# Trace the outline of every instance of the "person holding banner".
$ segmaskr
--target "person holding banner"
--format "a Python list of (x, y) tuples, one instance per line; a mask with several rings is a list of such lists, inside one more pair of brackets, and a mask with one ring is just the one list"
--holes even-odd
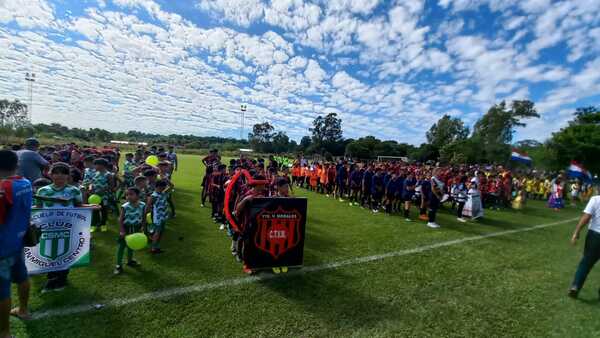
[[(36, 194), (36, 208), (52, 208), (79, 207), (83, 204), (82, 194), (79, 188), (67, 184), (70, 176), (70, 168), (68, 164), (59, 162), (52, 165), (49, 173), (53, 183), (39, 189)], [(47, 276), (47, 281), (41, 293), (53, 291), (62, 291), (66, 286), (69, 269), (59, 271), (49, 272)]]
[[(24, 243), (24, 235), (27, 231), (31, 214), (32, 198), (32, 190), (31, 183), (26, 179), (16, 175), (18, 160), (17, 154), (9, 150), (0, 150), (0, 287), (0, 337), (10, 337), (10, 327), (9, 316), (13, 315), (23, 319), (30, 319), (28, 305), (30, 286), (29, 278), (23, 255)], [(19, 307), (11, 310), (11, 282), (18, 285)]]

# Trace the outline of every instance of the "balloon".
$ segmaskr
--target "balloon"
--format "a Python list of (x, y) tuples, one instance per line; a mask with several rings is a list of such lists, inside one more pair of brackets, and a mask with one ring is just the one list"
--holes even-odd
[(92, 194), (92, 195), (88, 197), (88, 203), (94, 205), (100, 205), (102, 202), (102, 197), (96, 194)]
[(145, 163), (151, 166), (157, 166), (159, 164), (159, 160), (157, 156), (155, 155), (151, 155), (146, 158)]
[(152, 215), (151, 213), (147, 213), (146, 216), (146, 220), (148, 224), (152, 224), (153, 222)]
[(129, 235), (125, 236), (125, 241), (128, 247), (133, 250), (140, 250), (145, 248), (147, 244), (148, 240), (146, 235), (143, 233), (134, 233)]

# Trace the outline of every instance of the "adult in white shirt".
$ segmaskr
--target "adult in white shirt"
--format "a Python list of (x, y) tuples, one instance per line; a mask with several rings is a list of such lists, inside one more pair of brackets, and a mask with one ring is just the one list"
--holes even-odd
[(587, 276), (595, 264), (600, 258), (600, 196), (594, 196), (589, 201), (571, 238), (571, 243), (575, 245), (584, 226), (588, 224), (588, 230), (585, 242), (583, 257), (580, 262), (571, 287), (568, 294), (571, 298), (576, 298), (584, 283)]

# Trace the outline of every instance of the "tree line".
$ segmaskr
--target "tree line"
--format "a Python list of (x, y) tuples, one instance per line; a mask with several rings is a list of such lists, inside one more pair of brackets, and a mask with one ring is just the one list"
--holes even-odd
[(19, 101), (0, 100), (0, 133), (23, 137), (34, 135), (49, 138), (58, 137), (93, 143), (104, 143), (113, 140), (169, 144), (189, 149), (204, 149), (213, 148), (230, 151), (249, 147), (261, 153), (296, 154), (302, 153), (306, 155), (318, 154), (327, 158), (345, 156), (362, 159), (373, 159), (379, 156), (405, 156), (420, 162), (433, 161), (452, 164), (483, 163), (507, 164), (513, 147), (528, 153), (538, 168), (553, 170), (563, 169), (572, 159), (580, 162), (593, 172), (600, 173), (600, 109), (593, 107), (577, 108), (569, 124), (553, 134), (543, 143), (533, 140), (527, 140), (512, 143), (516, 127), (525, 127), (525, 119), (540, 118), (533, 102), (526, 100), (517, 100), (493, 105), (474, 125), (472, 131), (460, 118), (444, 115), (426, 131), (426, 141), (418, 146), (391, 140), (381, 140), (373, 136), (367, 136), (356, 139), (343, 137), (342, 119), (335, 112), (316, 117), (306, 135), (298, 143), (290, 138), (283, 130), (277, 130), (268, 122), (258, 123), (254, 125), (246, 140), (230, 138), (172, 134), (168, 135), (153, 134), (136, 131), (122, 132), (112, 132), (98, 128), (85, 129), (65, 127), (57, 123), (30, 125), (26, 123), (27, 106)]

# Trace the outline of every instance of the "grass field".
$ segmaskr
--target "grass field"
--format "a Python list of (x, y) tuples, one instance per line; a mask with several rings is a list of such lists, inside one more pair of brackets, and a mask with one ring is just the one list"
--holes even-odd
[[(426, 245), (572, 219), (579, 216), (579, 210), (567, 209), (554, 214), (540, 202), (531, 203), (524, 211), (486, 211), (486, 218), (479, 223), (460, 224), (445, 210), (439, 218), (442, 229), (430, 230), (421, 222), (406, 223), (401, 217), (377, 214), (302, 190), (294, 192), (309, 199), (304, 272), (263, 279), (247, 280), (229, 252), (229, 239), (210, 219), (209, 208), (199, 208), (200, 184), (202, 168), (199, 156), (182, 156), (180, 168), (175, 177), (177, 217), (169, 223), (163, 244), (166, 254), (154, 257), (144, 252), (136, 254), (142, 265), (140, 270), (125, 269), (125, 274), (112, 276), (115, 258), (117, 229), (114, 223), (109, 233), (95, 234), (91, 267), (72, 270), (70, 277), (71, 286), (59, 293), (40, 294), (43, 278), (33, 277), (31, 308), (35, 313), (92, 304), (110, 304), (99, 309), (61, 316), (51, 316), (26, 322), (12, 319), (13, 331), (18, 337), (122, 337), (287, 336), (298, 337), (321, 336), (376, 336), (461, 337), (469, 336), (508, 337), (600, 337), (600, 322), (594, 322), (600, 308), (597, 291), (600, 269), (593, 271), (578, 301), (567, 298), (566, 293), (580, 255), (583, 241), (575, 249), (568, 244), (575, 221), (535, 230), (479, 239), (371, 261), (357, 261), (335, 268), (322, 266), (327, 263), (421, 247)], [(116, 299), (126, 300), (152, 292), (204, 284), (193, 292), (113, 306)]]

